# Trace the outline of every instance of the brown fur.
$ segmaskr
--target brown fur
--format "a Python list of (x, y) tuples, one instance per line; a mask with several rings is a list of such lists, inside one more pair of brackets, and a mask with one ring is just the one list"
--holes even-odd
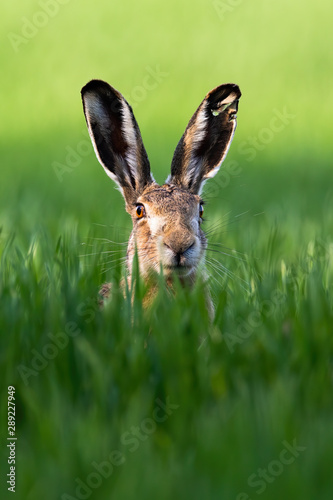
[[(192, 117), (175, 151), (171, 167), (171, 174), (162, 186), (158, 185), (151, 175), (148, 157), (144, 147), (139, 128), (131, 108), (121, 94), (106, 83), (99, 80), (92, 80), (81, 91), (85, 115), (90, 135), (98, 158), (108, 175), (118, 184), (125, 199), (127, 212), (132, 216), (133, 229), (129, 239), (127, 251), (127, 261), (128, 283), (131, 284), (134, 257), (137, 250), (141, 275), (150, 288), (145, 300), (145, 306), (152, 302), (157, 290), (157, 277), (161, 269), (168, 287), (172, 289), (175, 274), (183, 284), (191, 286), (195, 283), (198, 273), (202, 273), (205, 282), (207, 278), (204, 263), (207, 240), (201, 228), (201, 207), (203, 202), (200, 196), (200, 191), (205, 180), (215, 175), (229, 148), (236, 126), (236, 114), (241, 93), (236, 84), (224, 84), (209, 92)], [(213, 306), (208, 289), (205, 293), (208, 312), (213, 316)], [(107, 284), (102, 286), (101, 295), (104, 300), (110, 293), (110, 286)], [(137, 209), (138, 204), (142, 207), (142, 213), (138, 214)]]

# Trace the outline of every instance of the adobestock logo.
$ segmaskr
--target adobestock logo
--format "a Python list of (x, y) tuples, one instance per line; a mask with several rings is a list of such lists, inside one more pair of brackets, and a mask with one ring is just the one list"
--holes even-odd
[(28, 42), (36, 36), (40, 30), (47, 26), (50, 20), (51, 19), (57, 16), (62, 5), (68, 4), (70, 0), (41, 0), (39, 3), (40, 9), (34, 13), (30, 19), (26, 17), (21, 17), (22, 23), (21, 28), (19, 33), (10, 32), (7, 36), (15, 52), (18, 52), (21, 46), (25, 46)]
[(290, 114), (285, 105), (282, 110), (273, 109), (273, 115), (269, 122), (267, 127), (261, 128), (256, 136), (249, 136), (247, 140), (241, 143), (238, 148), (238, 154), (246, 156), (246, 161), (252, 162), (256, 157), (258, 151), (263, 151), (267, 145), (271, 143), (277, 134), (282, 133), (292, 120), (296, 118), (296, 114)]
[(271, 293), (270, 298), (264, 300), (245, 318), (236, 317), (236, 320), (238, 324), (235, 332), (225, 332), (222, 337), (231, 353), (235, 352), (235, 346), (243, 344), (247, 340), (256, 333), (257, 329), (263, 325), (264, 319), (274, 315), (275, 311), (286, 301), (286, 295), (278, 289), (276, 289)]
[[(43, 344), (39, 349), (34, 348), (30, 350), (31, 356), (29, 363), (25, 364), (21, 363), (16, 367), (25, 385), (28, 386), (30, 382), (30, 377), (36, 377), (49, 366), (50, 363), (68, 346), (70, 339), (78, 336), (82, 333), (76, 321), (69, 321), (64, 325), (64, 330), (56, 333), (55, 334), (50, 332), (47, 335), (48, 342)], [(82, 318), (85, 324), (91, 323), (95, 319), (96, 312), (99, 308), (98, 304), (95, 298), (88, 298), (77, 306), (76, 311), (77, 315)]]
[(212, 3), (216, 12), (218, 16), (221, 21), (224, 21), (226, 16), (230, 14), (232, 12), (243, 3), (243, 0), (230, 0), (224, 1), (218, 0), (214, 0)]
[[(291, 444), (286, 441), (282, 441), (283, 448), (276, 459), (269, 462), (266, 468), (260, 468), (248, 477), (247, 483), (250, 488), (253, 488), (255, 493), (259, 495), (265, 492), (268, 486), (273, 483), (278, 477), (282, 475), (285, 470), (286, 466), (292, 465), (300, 455), (300, 453), (306, 450), (306, 447), (298, 445), (295, 438)], [(251, 496), (244, 492), (237, 495), (236, 500), (251, 500)]]
[(155, 399), (155, 406), (150, 417), (144, 418), (139, 425), (130, 427), (127, 431), (123, 432), (120, 437), (120, 442), (121, 448), (111, 451), (107, 457), (101, 462), (91, 461), (91, 472), (83, 479), (76, 476), (75, 483), (75, 496), (68, 493), (63, 493), (60, 500), (87, 500), (92, 495), (93, 491), (101, 487), (104, 481), (111, 477), (117, 468), (126, 463), (126, 454), (136, 452), (141, 444), (156, 432), (158, 426), (166, 421), (180, 405), (171, 403), (168, 396), (164, 402), (160, 398)]

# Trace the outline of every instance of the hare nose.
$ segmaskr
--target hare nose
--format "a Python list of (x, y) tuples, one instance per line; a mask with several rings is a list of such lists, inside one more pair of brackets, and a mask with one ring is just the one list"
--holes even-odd
[(178, 264), (181, 256), (187, 251), (195, 245), (195, 237), (191, 234), (186, 235), (183, 231), (175, 233), (172, 233), (166, 237), (164, 237), (164, 245), (173, 251), (175, 255)]
[(184, 262), (185, 257), (186, 259), (186, 252), (191, 249), (194, 245), (194, 243), (193, 243), (186, 248), (176, 249), (171, 247), (168, 245), (164, 243), (165, 247), (166, 247), (173, 252), (174, 255), (173, 256), (174, 264), (177, 266), (181, 266)]

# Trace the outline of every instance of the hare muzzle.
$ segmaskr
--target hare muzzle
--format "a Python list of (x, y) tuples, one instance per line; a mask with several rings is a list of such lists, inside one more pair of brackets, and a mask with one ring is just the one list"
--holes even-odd
[(165, 270), (175, 271), (180, 274), (186, 275), (191, 273), (198, 263), (201, 253), (200, 242), (197, 237), (190, 232), (183, 229), (173, 230), (164, 235), (163, 240), (163, 246), (160, 251), (160, 259)]

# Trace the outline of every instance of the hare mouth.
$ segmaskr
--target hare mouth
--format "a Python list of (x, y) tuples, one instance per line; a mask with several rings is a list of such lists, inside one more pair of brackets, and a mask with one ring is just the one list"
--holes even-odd
[(174, 274), (180, 276), (186, 276), (190, 274), (193, 270), (193, 266), (188, 264), (184, 264), (178, 263), (180, 264), (175, 264), (173, 265), (169, 264), (163, 266), (164, 273), (165, 275), (169, 275)]
[(164, 269), (176, 270), (179, 269), (190, 269), (194, 266), (192, 266), (188, 264), (182, 264), (181, 263), (172, 265), (170, 264), (162, 266), (164, 267)]

